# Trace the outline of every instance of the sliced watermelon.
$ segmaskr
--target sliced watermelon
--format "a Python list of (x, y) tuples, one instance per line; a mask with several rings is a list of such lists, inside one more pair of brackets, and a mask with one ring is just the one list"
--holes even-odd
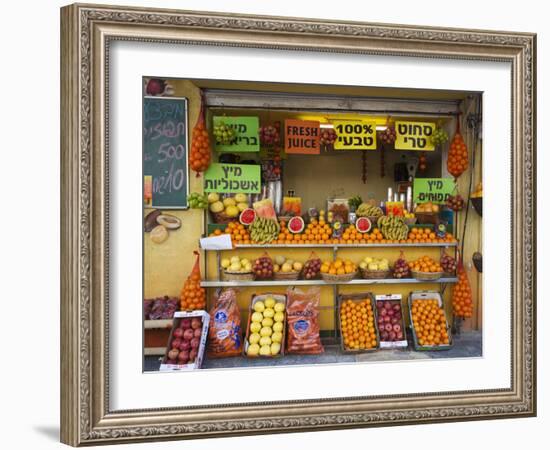
[(251, 208), (246, 208), (240, 213), (239, 218), (239, 222), (244, 225), (248, 226), (255, 220), (256, 216), (256, 212)]
[(359, 217), (361, 218), (357, 218), (355, 225), (356, 228), (358, 232), (362, 233), (366, 233), (371, 230), (372, 225), (371, 220), (366, 217)]
[(297, 234), (302, 232), (303, 231), (305, 227), (305, 223), (301, 216), (293, 216), (289, 221), (287, 225), (287, 228), (291, 234), (292, 233)]

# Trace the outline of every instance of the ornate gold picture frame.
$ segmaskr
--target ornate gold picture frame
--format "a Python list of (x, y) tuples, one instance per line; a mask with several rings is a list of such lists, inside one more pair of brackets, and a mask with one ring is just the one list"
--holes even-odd
[[(266, 433), (308, 431), (360, 427), (535, 416), (536, 412), (536, 159), (536, 38), (534, 34), (272, 17), (75, 4), (61, 9), (61, 186), (61, 293), (61, 441), (74, 446), (168, 439), (185, 439)], [(201, 407), (113, 411), (109, 405), (108, 259), (108, 163), (109, 155), (107, 94), (110, 44), (118, 40), (144, 42), (197, 44), (223, 46), (448, 59), (509, 62), (512, 69), (512, 149), (512, 205), (511, 244), (512, 248), (511, 349), (511, 386), (507, 389), (332, 399), (301, 400)]]

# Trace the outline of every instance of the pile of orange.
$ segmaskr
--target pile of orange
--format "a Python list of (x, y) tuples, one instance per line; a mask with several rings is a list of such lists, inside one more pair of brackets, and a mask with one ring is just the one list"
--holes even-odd
[(324, 261), (321, 266), (320, 273), (327, 273), (333, 275), (343, 275), (357, 272), (357, 268), (356, 264), (349, 260), (343, 260), (339, 258), (333, 261)]
[(376, 348), (377, 340), (375, 328), (374, 316), (371, 302), (369, 298), (358, 301), (346, 300), (342, 302), (340, 309), (340, 316), (341, 330), (345, 348), (355, 350)]
[(249, 233), (245, 226), (238, 222), (230, 222), (223, 231), (217, 228), (210, 236), (218, 236), (224, 234), (230, 234), (232, 241), (233, 245), (238, 244), (250, 244), (251, 242)]
[(446, 319), (444, 310), (440, 307), (437, 299), (426, 299), (418, 300), (413, 300), (411, 312), (413, 324), (419, 344), (427, 346), (442, 345), (449, 345), (449, 337), (447, 329)]
[(414, 261), (409, 262), (409, 266), (412, 271), (419, 272), (430, 273), (443, 272), (441, 265), (433, 259), (427, 256), (424, 256)]
[(419, 228), (414, 227), (410, 231), (408, 235), (408, 239), (404, 242), (409, 243), (436, 243), (455, 242), (456, 240), (451, 233), (446, 233), (445, 238), (440, 238), (429, 228)]
[(331, 239), (332, 231), (333, 231), (330, 225), (323, 220), (319, 220), (313, 219), (306, 227), (302, 233), (298, 234), (294, 234), (289, 232), (284, 221), (280, 221), (280, 231), (278, 237), (273, 243), (276, 244), (323, 244), (336, 243), (339, 241)]
[(452, 302), (454, 315), (458, 317), (471, 318), (473, 313), (472, 291), (465, 270), (461, 264), (458, 269), (458, 283), (454, 285), (452, 292)]
[(182, 289), (180, 297), (180, 307), (182, 311), (206, 309), (206, 290), (200, 286), (200, 273), (195, 272), (188, 277)]

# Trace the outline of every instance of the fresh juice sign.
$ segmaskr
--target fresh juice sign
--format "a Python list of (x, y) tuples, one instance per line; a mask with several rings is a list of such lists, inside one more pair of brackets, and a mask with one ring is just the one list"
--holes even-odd
[(314, 155), (320, 153), (320, 124), (316, 121), (305, 121), (301, 120), (287, 119), (285, 122), (285, 152), (289, 154), (305, 154)]
[(435, 130), (435, 123), (425, 122), (415, 122), (395, 121), (396, 135), (395, 150), (408, 150), (433, 151), (435, 147), (431, 141), (431, 137)]
[(337, 138), (334, 144), (334, 150), (374, 150), (377, 148), (376, 135), (376, 123), (368, 121), (333, 121), (334, 127), (337, 134)]

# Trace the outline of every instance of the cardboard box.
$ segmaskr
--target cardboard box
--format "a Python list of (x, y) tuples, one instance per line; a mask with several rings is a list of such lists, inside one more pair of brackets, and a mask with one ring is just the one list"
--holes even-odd
[[(173, 319), (173, 324), (167, 344), (163, 359), (159, 371), (172, 371), (193, 370), (201, 368), (205, 350), (210, 317), (206, 311), (202, 310), (195, 310), (197, 311), (183, 312), (175, 312)], [(181, 320), (185, 318), (192, 318), (195, 317), (200, 317), (203, 323), (197, 355), (194, 362), (190, 364), (166, 364), (174, 330), (179, 327)]]
[[(287, 304), (287, 296), (283, 294), (272, 294), (269, 293), (265, 294), (253, 295), (249, 307), (249, 311), (245, 339), (243, 347), (243, 355), (252, 358), (271, 358), (283, 356), (286, 342), (286, 326), (287, 310), (286, 312)], [(265, 355), (251, 356), (247, 354), (247, 352), (249, 345), (249, 339), (251, 319), (252, 313), (254, 312), (253, 307), (256, 302), (263, 301), (268, 297), (272, 297), (277, 302), (283, 302), (285, 306), (284, 315), (282, 335), (281, 348), (279, 354), (275, 355)]]
[(439, 292), (435, 291), (416, 291), (410, 293), (408, 298), (409, 314), (415, 350), (420, 351), (431, 351), (448, 350), (453, 346), (452, 334), (445, 314), (445, 324), (449, 338), (449, 344), (433, 345), (421, 345), (419, 344), (416, 332), (412, 318), (412, 304), (414, 300), (420, 300), (437, 299), (440, 308), (444, 310), (443, 304), (443, 300)]
[[(403, 335), (403, 339), (398, 341), (386, 341), (380, 340), (380, 349), (387, 349), (404, 348), (408, 347), (408, 343), (406, 335), (405, 319), (403, 310), (402, 297), (400, 294), (393, 294), (389, 295), (375, 295), (375, 309), (378, 311), (376, 304), (383, 301), (390, 301), (393, 303), (399, 303), (401, 310), (401, 327)], [(376, 324), (380, 334), (379, 326), (377, 321)]]

